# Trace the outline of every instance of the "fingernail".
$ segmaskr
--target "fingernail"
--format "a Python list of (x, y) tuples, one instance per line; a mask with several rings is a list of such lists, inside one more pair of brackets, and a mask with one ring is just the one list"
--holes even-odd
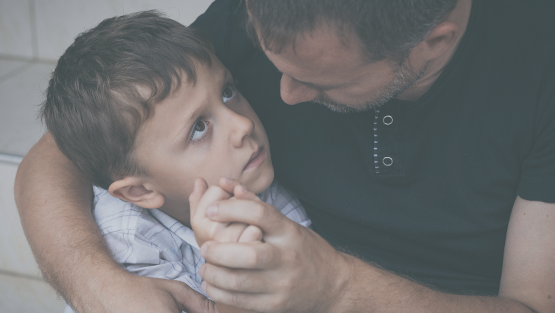
[(206, 292), (206, 285), (207, 283), (206, 282), (202, 282), (201, 284), (201, 288)]
[(233, 180), (232, 182), (232, 179), (225, 177), (224, 178), (225, 182), (228, 184), (232, 184)]
[(208, 207), (206, 211), (207, 216), (214, 216), (216, 215), (218, 211), (218, 207), (217, 204), (213, 204)]
[(200, 254), (204, 259), (206, 256), (206, 255), (208, 248), (206, 245), (203, 245), (200, 250)]
[(198, 271), (199, 276), (200, 276), (204, 279), (203, 275), (204, 273), (204, 265), (200, 267)]
[(248, 193), (248, 191), (245, 186), (241, 185), (241, 191), (244, 193)]

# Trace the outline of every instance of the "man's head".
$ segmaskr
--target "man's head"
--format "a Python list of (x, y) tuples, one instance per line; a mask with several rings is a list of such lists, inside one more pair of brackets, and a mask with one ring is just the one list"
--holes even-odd
[(454, 22), (449, 19), (451, 13), (457, 6), (457, 0), (309, 0), (256, 1), (246, 1), (249, 17), (249, 31), (278, 69), (284, 73), (281, 84), (282, 97), (285, 102), (292, 104), (305, 101), (321, 102), (338, 111), (364, 110), (378, 106), (408, 90), (434, 68), (434, 61), (450, 52), (462, 33), (464, 18), (456, 16)]
[(150, 11), (107, 19), (94, 28), (79, 35), (60, 59), (50, 81), (42, 111), (44, 120), (62, 152), (96, 185), (109, 190), (111, 194), (147, 208), (177, 207), (182, 211), (166, 212), (177, 218), (181, 214), (187, 218), (186, 203), (196, 178), (201, 177), (214, 184), (221, 175), (236, 178), (253, 190), (261, 191), (267, 188), (273, 179), (273, 171), (266, 134), (258, 118), (248, 103), (235, 89), (231, 75), (213, 54), (211, 43), (199, 33), (155, 12)]

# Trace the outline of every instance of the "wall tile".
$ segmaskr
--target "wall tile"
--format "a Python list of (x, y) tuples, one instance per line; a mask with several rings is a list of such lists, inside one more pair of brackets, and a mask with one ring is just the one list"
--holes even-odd
[(29, 62), (4, 59), (0, 59), (0, 82), (10, 77), (10, 73), (12, 76), (16, 70), (21, 69), (24, 65), (28, 63)]
[(4, 275), (0, 273), (0, 312), (7, 313), (62, 313), (65, 306), (65, 302), (57, 297), (53, 289), (44, 282), (25, 278), (15, 277), (8, 275)]
[(44, 99), (43, 93), (47, 86), (50, 73), (54, 69), (54, 64), (46, 64), (37, 63), (29, 65), (28, 68), (14, 76), (0, 82), (0, 93), (2, 97), (0, 104), (0, 153), (5, 153), (19, 155), (25, 155), (32, 146), (41, 137), (44, 132), (41, 122), (37, 118), (37, 114), (39, 109), (39, 105)]
[(31, 28), (29, 5), (29, 0), (0, 0), (0, 54), (14, 55), (27, 57), (29, 58), (33, 57), (33, 47), (32, 42), (33, 38)]
[(190, 24), (197, 16), (204, 12), (212, 1), (208, 0), (102, 0), (91, 1), (79, 0), (74, 1), (60, 0), (36, 0), (38, 38), (38, 48), (40, 58), (57, 59), (72, 42), (77, 35), (85, 30), (95, 26), (105, 18), (142, 10), (157, 9), (166, 13), (169, 17), (177, 20), (186, 25)]

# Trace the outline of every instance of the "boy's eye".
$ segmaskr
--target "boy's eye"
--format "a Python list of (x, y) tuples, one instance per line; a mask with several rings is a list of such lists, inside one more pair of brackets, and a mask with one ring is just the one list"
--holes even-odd
[(229, 85), (225, 87), (222, 93), (222, 97), (223, 103), (225, 103), (232, 99), (236, 96), (236, 91), (234, 87)]
[(205, 134), (208, 128), (207, 126), (208, 122), (206, 121), (201, 120), (197, 121), (194, 127), (193, 132), (190, 139), (194, 142), (195, 141), (197, 141), (202, 138)]

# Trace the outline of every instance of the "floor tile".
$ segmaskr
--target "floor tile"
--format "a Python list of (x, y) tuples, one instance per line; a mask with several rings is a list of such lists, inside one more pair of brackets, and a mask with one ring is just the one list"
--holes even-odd
[(57, 297), (53, 289), (43, 281), (29, 279), (7, 275), (0, 273), (0, 312), (5, 313), (62, 313), (65, 306), (65, 302)]
[(24, 56), (29, 58), (33, 57), (33, 45), (32, 24), (30, 19), (29, 0), (18, 1), (10, 0), (0, 0), (0, 54), (6, 54), (11, 55)]
[(13, 192), (13, 184), (18, 165), (0, 162), (0, 257), (0, 270), (9, 271), (36, 277), (40, 277), (40, 274), (29, 246), (23, 232), (15, 202)]
[(16, 75), (0, 82), (0, 92), (1, 96), (0, 101), (0, 153), (20, 155), (25, 155), (32, 146), (41, 137), (44, 132), (41, 122), (37, 118), (40, 103), (44, 100), (43, 94), (48, 82), (50, 74), (54, 67), (54, 64), (42, 64), (36, 63)]
[(47, 59), (58, 59), (72, 42), (75, 36), (85, 30), (95, 26), (105, 18), (142, 10), (157, 9), (186, 25), (190, 24), (195, 18), (206, 10), (212, 0), (123, 0), (119, 1), (107, 0), (86, 1), (82, 0), (77, 1), (57, 0), (35, 0), (37, 16), (37, 30), (39, 57)]

